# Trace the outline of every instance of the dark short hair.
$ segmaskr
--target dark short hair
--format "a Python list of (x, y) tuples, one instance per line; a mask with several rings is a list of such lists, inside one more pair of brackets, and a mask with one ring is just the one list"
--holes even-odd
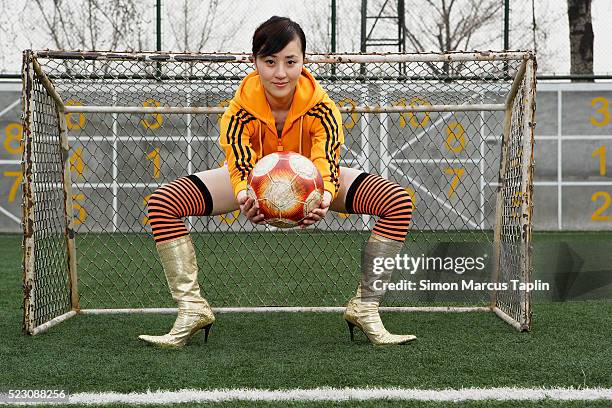
[(302, 54), (305, 57), (306, 41), (305, 35), (300, 25), (288, 18), (284, 17), (273, 16), (258, 27), (255, 31), (252, 42), (252, 49), (253, 57), (264, 56), (269, 56), (282, 50), (290, 42), (296, 38), (300, 39)]

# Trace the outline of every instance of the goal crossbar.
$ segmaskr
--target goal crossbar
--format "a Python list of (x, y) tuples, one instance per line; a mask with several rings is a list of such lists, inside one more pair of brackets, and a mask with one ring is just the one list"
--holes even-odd
[[(174, 114), (222, 114), (228, 109), (223, 107), (150, 107), (104, 106), (78, 105), (65, 105), (63, 110), (67, 113), (115, 113), (138, 114), (153, 114), (157, 113)], [(397, 113), (420, 112), (447, 112), (470, 111), (503, 111), (507, 108), (505, 104), (468, 104), (464, 105), (427, 105), (405, 106), (369, 106), (339, 107), (340, 113)]]
[[(341, 64), (352, 63), (406, 62), (493, 61), (527, 60), (533, 57), (530, 51), (513, 51), (507, 52), (485, 51), (477, 52), (454, 52), (432, 53), (392, 53), (344, 54), (340, 53), (334, 54), (306, 54), (305, 63)], [(100, 52), (92, 51), (86, 52), (70, 51), (44, 50), (33, 52), (33, 56), (39, 58), (50, 58), (104, 61), (127, 61), (134, 60), (139, 61), (162, 62), (172, 61), (186, 63), (202, 62), (209, 63), (239, 63), (252, 62), (252, 55), (248, 53), (211, 53), (203, 54), (199, 53), (147, 52)]]

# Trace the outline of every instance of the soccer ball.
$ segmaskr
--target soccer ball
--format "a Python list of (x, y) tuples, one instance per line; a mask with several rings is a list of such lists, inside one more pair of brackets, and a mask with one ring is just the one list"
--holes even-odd
[(322, 177), (315, 165), (307, 158), (295, 152), (276, 152), (265, 156), (257, 162), (248, 178), (247, 196), (257, 200), (261, 212), (265, 217), (267, 223), (280, 228), (289, 228), (297, 226), (299, 222), (305, 218), (308, 213), (319, 206), (323, 196), (323, 182)]

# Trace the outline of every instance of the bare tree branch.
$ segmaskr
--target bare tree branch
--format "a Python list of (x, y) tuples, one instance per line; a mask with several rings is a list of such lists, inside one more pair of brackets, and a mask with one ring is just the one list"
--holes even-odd
[(174, 42), (174, 49), (196, 52), (211, 48), (224, 46), (240, 33), (235, 27), (241, 27), (249, 14), (248, 8), (240, 13), (233, 13), (232, 7), (221, 7), (220, 0), (209, 0), (205, 2), (189, 0), (183, 0), (177, 8), (178, 1), (166, 10), (171, 36)]
[[(63, 48), (63, 44), (58, 35), (56, 25), (55, 18), (51, 19), (52, 18), (45, 13), (46, 8), (42, 4), (41, 0), (35, 0), (40, 12), (52, 38), (57, 48)], [(25, 12), (25, 7), (24, 10)]]
[[(38, 18), (37, 25), (45, 27), (56, 47), (62, 49), (66, 48), (75, 49), (116, 49), (122, 42), (127, 48), (132, 44), (140, 42), (140, 30), (135, 29), (134, 22), (139, 26), (137, 0), (86, 0), (74, 1), (52, 0), (34, 0), (40, 16), (34, 16), (34, 19)], [(33, 16), (27, 15), (29, 11), (25, 6), (21, 14), (30, 20)]]
[(331, 43), (330, 26), (331, 22), (328, 9), (324, 9), (320, 7), (309, 7), (306, 11), (306, 15), (304, 19), (303, 29), (306, 31), (306, 36), (308, 40), (308, 52), (317, 53), (326, 53), (331, 52)]
[(218, 8), (218, 0), (212, 0), (207, 4), (209, 4), (208, 11), (206, 14), (206, 22), (202, 28), (197, 48), (198, 51), (202, 50), (209, 41), (213, 27), (214, 22), (216, 19)]

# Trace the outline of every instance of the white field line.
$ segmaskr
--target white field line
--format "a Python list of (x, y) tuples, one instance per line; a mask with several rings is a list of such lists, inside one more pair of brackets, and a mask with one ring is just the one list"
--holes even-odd
[(608, 388), (575, 389), (571, 388), (475, 388), (435, 390), (390, 388), (325, 388), (276, 390), (256, 389), (180, 390), (176, 391), (149, 391), (145, 393), (132, 393), (126, 394), (110, 392), (106, 393), (81, 393), (70, 395), (68, 404), (105, 404), (116, 403), (139, 404), (160, 404), (190, 402), (218, 402), (235, 400), (244, 401), (329, 401), (393, 399), (399, 400), (440, 401), (454, 401), (496, 400), (503, 401), (554, 400), (565, 401), (600, 400), (612, 400), (612, 389)]

